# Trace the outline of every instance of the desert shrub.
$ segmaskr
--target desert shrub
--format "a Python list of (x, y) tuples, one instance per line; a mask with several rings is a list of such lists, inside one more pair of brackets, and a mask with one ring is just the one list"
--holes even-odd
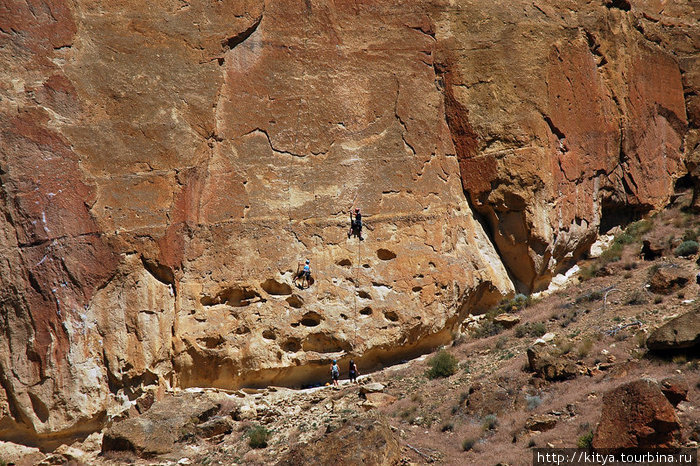
[(488, 414), (490, 415), (485, 416), (482, 422), (482, 426), (483, 430), (494, 430), (498, 425), (498, 421), (496, 415), (492, 414)]
[(462, 443), (462, 447), (463, 451), (468, 451), (472, 449), (476, 442), (477, 441), (473, 438), (465, 438)]
[(578, 348), (578, 356), (581, 358), (588, 356), (593, 346), (593, 340), (589, 338), (585, 338), (580, 344)]
[(499, 305), (497, 309), (498, 313), (509, 312), (516, 312), (521, 310), (526, 307), (530, 304), (530, 298), (523, 294), (516, 294), (512, 299), (503, 301)]
[(593, 431), (588, 431), (588, 432), (580, 436), (577, 440), (577, 447), (581, 449), (592, 449), (593, 434), (594, 436)]
[(656, 296), (654, 299), (654, 304), (661, 304), (663, 301), (663, 297), (659, 296)]
[(520, 325), (515, 328), (515, 335), (517, 338), (521, 338), (527, 335), (534, 337), (540, 337), (546, 333), (546, 325), (542, 322), (537, 322), (535, 323), (528, 323)]
[(686, 363), (687, 361), (687, 356), (684, 354), (680, 354), (672, 357), (672, 359), (671, 359), (673, 363), (681, 365)]
[(483, 338), (499, 334), (503, 331), (503, 327), (499, 324), (494, 323), (492, 320), (483, 319), (479, 326), (471, 334), (476, 338)]
[(601, 254), (599, 261), (601, 265), (605, 265), (611, 262), (615, 262), (620, 260), (622, 253), (624, 248), (622, 243), (615, 241), (610, 247)]
[(595, 291), (578, 296), (575, 300), (575, 304), (580, 304), (586, 302), (591, 302), (599, 300), (603, 298), (603, 294), (602, 291), (597, 290)]
[(634, 241), (639, 241), (642, 235), (650, 231), (653, 227), (653, 221), (648, 219), (645, 219), (634, 222), (629, 225), (625, 231), (625, 233), (632, 237)]
[(508, 338), (505, 336), (500, 336), (495, 345), (496, 350), (497, 349), (501, 349), (505, 348), (505, 347), (508, 342)]
[(643, 348), (647, 347), (646, 346), (646, 340), (647, 338), (646, 333), (642, 332), (638, 332), (635, 336), (635, 341), (638, 347)]
[(428, 363), (430, 367), (426, 372), (426, 376), (431, 379), (434, 379), (442, 377), (449, 377), (457, 372), (458, 363), (456, 358), (445, 350), (440, 350), (437, 354), (430, 359)]
[(601, 267), (596, 263), (589, 266), (582, 268), (579, 273), (579, 278), (581, 281), (585, 281), (595, 277), (598, 273)]
[(640, 290), (635, 290), (628, 296), (625, 302), (626, 305), (639, 305), (648, 303), (647, 298), (644, 292)]
[(446, 422), (448, 423), (443, 424), (441, 428), (441, 431), (444, 432), (452, 432), (454, 429), (454, 425), (450, 422)]
[(685, 241), (679, 245), (674, 251), (675, 256), (683, 257), (696, 254), (700, 248), (700, 246), (697, 241)]
[(267, 442), (270, 436), (270, 431), (263, 426), (257, 425), (252, 427), (248, 430), (247, 434), (249, 438), (249, 445), (253, 448), (266, 448), (268, 444)]
[(698, 236), (696, 231), (691, 229), (687, 229), (684, 234), (682, 238), (683, 241), (697, 241), (698, 237)]
[(527, 409), (531, 411), (535, 409), (539, 406), (540, 406), (542, 402), (542, 398), (538, 395), (526, 395), (525, 398)]
[(527, 448), (533, 448), (537, 446), (535, 439), (532, 438), (528, 441)]
[(560, 355), (564, 355), (569, 353), (573, 349), (574, 343), (570, 340), (562, 337), (558, 337), (555, 341), (556, 349), (556, 353)]

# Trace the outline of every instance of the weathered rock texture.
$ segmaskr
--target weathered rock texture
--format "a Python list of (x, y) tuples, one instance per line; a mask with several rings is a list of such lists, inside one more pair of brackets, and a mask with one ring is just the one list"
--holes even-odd
[(619, 386), (604, 395), (601, 419), (596, 429), (593, 440), (593, 447), (597, 449), (653, 448), (671, 448), (679, 446), (680, 432), (680, 426), (678, 418), (671, 404), (655, 381), (645, 379), (641, 379)]
[[(239, 387), (243, 385), (298, 384), (327, 377), (329, 360), (352, 354), (363, 368), (403, 358), (448, 341), (464, 316), (487, 308), (515, 290), (537, 290), (587, 250), (600, 229), (625, 220), (629, 214), (663, 207), (698, 148), (698, 16), (690, 2), (633, 1), (630, 9), (597, 2), (485, 2), (307, 0), (303, 2), (250, 0), (134, 2), (128, 1), (9, 0), (0, 5), (0, 236), (3, 253), (0, 265), (0, 438), (44, 443), (95, 429), (114, 405), (138, 398), (146, 385)], [(370, 228), (363, 243), (346, 239), (347, 209), (360, 205)], [(298, 259), (311, 258), (315, 282), (309, 290), (297, 291), (291, 284)]]

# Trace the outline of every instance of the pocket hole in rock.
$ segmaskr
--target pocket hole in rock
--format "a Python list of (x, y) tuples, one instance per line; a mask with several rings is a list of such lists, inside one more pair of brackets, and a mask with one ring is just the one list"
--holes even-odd
[(397, 313), (394, 311), (384, 311), (384, 315), (387, 320), (394, 322), (398, 321), (399, 318)]
[(373, 312), (371, 307), (365, 307), (359, 311), (361, 315), (370, 316), (372, 313)]
[(210, 349), (215, 348), (222, 344), (224, 340), (223, 336), (220, 335), (215, 337), (210, 337), (200, 338), (196, 340), (200, 345)]
[(298, 352), (301, 348), (301, 344), (299, 340), (299, 339), (294, 338), (290, 338), (281, 345), (282, 349), (286, 352)]
[(285, 299), (289, 305), (294, 308), (300, 308), (302, 307), (304, 302), (302, 298), (296, 295), (292, 295)]
[(277, 280), (271, 278), (260, 284), (262, 289), (266, 292), (272, 295), (290, 295), (292, 292), (292, 287), (285, 283), (278, 282)]
[(276, 339), (276, 335), (275, 334), (272, 330), (268, 329), (266, 331), (265, 329), (262, 333), (263, 338), (270, 340), (274, 340)]
[(423, 289), (422, 288), (421, 286), (416, 286), (412, 288), (412, 291), (415, 292), (419, 292)]
[(313, 327), (319, 325), (322, 319), (322, 318), (318, 313), (311, 311), (303, 315), (301, 321), (300, 320), (301, 325), (308, 327)]
[(365, 299), (372, 299), (370, 294), (368, 292), (361, 290), (358, 293), (358, 297)]
[(381, 260), (388, 261), (386, 260), (391, 260), (397, 257), (396, 253), (387, 249), (381, 248), (376, 251), (377, 257)]
[(337, 262), (337, 265), (345, 267), (349, 267), (352, 266), (352, 262), (348, 259), (346, 258)]
[(246, 326), (243, 326), (236, 329), (235, 333), (239, 335), (244, 334), (250, 333), (250, 329)]
[(319, 353), (334, 353), (342, 351), (347, 351), (350, 349), (350, 345), (346, 342), (337, 338), (337, 337), (323, 333), (316, 333), (308, 336), (304, 341), (302, 345), (304, 351), (313, 351)]

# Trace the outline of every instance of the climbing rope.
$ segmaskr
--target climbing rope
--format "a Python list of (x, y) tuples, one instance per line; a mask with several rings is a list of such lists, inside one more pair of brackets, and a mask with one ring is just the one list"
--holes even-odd
[(354, 296), (353, 294), (354, 302), (354, 326), (353, 347), (353, 351), (357, 345), (357, 337), (358, 323), (359, 319), (357, 307), (358, 283), (358, 271), (360, 266), (361, 258), (361, 242), (358, 236), (358, 253), (357, 262), (355, 266), (354, 281)]

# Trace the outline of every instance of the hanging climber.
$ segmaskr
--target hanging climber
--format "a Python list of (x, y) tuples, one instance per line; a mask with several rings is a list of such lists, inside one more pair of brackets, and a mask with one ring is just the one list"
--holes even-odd
[[(306, 286), (308, 288), (311, 282), (310, 260), (306, 259), (302, 267), (302, 262), (298, 262), (297, 270), (296, 274), (294, 278), (294, 283), (298, 288), (302, 289)], [(299, 282), (301, 279), (301, 285)]]
[(361, 242), (363, 240), (362, 233), (362, 226), (363, 228), (362, 220), (362, 216), (360, 212), (360, 208), (354, 208), (354, 219), (353, 216), (353, 209), (350, 210), (350, 218), (351, 224), (350, 229), (348, 232), (348, 239), (353, 235), (358, 237)]

